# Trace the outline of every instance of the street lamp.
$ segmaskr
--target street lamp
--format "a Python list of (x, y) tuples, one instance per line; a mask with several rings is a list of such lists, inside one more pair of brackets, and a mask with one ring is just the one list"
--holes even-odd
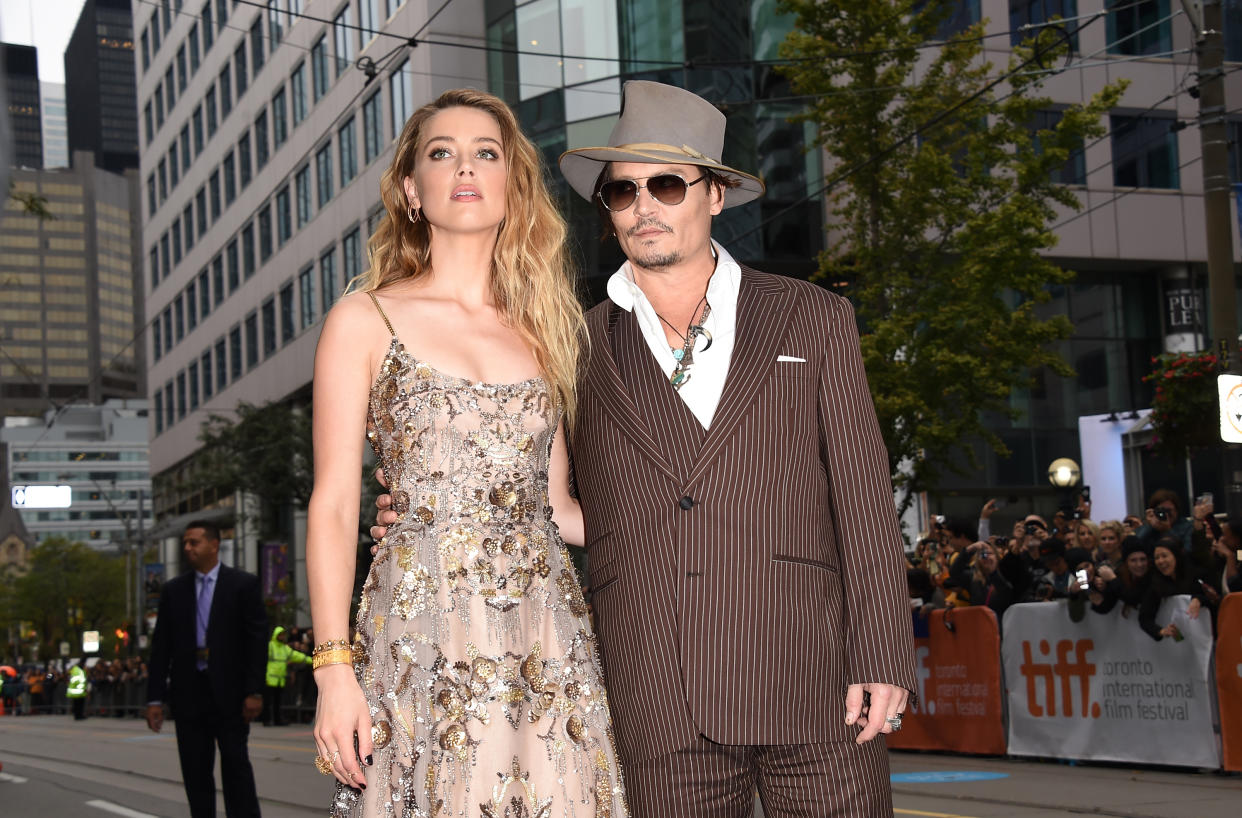
[(1051, 484), (1059, 490), (1058, 494), (1059, 498), (1058, 509), (1064, 511), (1067, 517), (1072, 513), (1072, 489), (1081, 481), (1081, 471), (1078, 463), (1069, 458), (1061, 457), (1053, 461), (1048, 468), (1048, 478)]

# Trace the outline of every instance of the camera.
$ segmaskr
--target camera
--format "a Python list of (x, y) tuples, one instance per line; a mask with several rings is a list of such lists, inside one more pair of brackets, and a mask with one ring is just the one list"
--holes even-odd
[(938, 529), (942, 527), (946, 519), (945, 515), (934, 515), (933, 519), (936, 528)]
[(1037, 522), (1027, 522), (1025, 525), (1025, 534), (1028, 536), (1033, 536), (1042, 528)]
[(1080, 588), (1086, 590), (1089, 584), (1088, 571), (1085, 569), (1078, 569), (1075, 574), (1075, 578)]
[(1155, 518), (1163, 522), (1168, 521), (1170, 514), (1169, 510), (1164, 507), (1158, 507), (1153, 510)]

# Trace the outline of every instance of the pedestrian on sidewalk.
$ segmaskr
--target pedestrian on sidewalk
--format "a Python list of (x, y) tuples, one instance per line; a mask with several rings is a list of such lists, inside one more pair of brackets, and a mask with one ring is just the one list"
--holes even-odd
[(84, 660), (81, 660), (69, 670), (68, 685), (66, 691), (66, 697), (71, 704), (74, 720), (82, 720), (86, 718), (85, 707), (87, 692), (87, 678), (84, 666)]
[(184, 551), (192, 570), (163, 585), (149, 662), (146, 717), (149, 728), (159, 733), (164, 719), (162, 704), (171, 696), (182, 775), (192, 818), (213, 818), (216, 814), (214, 768), (216, 746), (220, 750), (225, 808), (228, 818), (257, 818), (260, 812), (253, 771), (248, 755), (249, 723), (261, 713), (262, 705), (266, 619), (257, 576), (219, 564), (220, 531), (213, 522), (189, 522), (182, 537)]
[(267, 726), (283, 726), (288, 723), (282, 718), (282, 695), (287, 681), (289, 664), (309, 664), (310, 660), (306, 654), (294, 649), (288, 645), (288, 632), (281, 626), (275, 626), (268, 646), (263, 724)]

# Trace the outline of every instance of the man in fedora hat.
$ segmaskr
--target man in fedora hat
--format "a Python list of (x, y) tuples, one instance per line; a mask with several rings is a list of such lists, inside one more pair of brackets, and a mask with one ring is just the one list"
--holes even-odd
[(710, 237), (713, 215), (763, 195), (761, 180), (721, 163), (726, 117), (690, 91), (639, 80), (624, 85), (621, 114), (607, 146), (574, 149), (561, 156), (560, 167), (573, 190), (596, 203), (628, 259), (608, 282), (608, 299), (587, 313), (591, 349), (570, 440), (575, 481), (584, 516), (593, 606), (631, 811), (640, 818), (749, 817), (757, 787), (767, 816), (891, 816), (886, 747), (874, 737), (897, 729), (916, 678), (904, 566), (887, 459), (863, 370), (853, 311), (848, 301), (813, 285), (744, 268)]

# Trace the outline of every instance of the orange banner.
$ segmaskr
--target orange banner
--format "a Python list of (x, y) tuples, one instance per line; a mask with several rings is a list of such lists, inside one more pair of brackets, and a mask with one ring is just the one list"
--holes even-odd
[(1225, 770), (1242, 771), (1242, 593), (1231, 593), (1222, 600), (1217, 618), (1218, 638), (1216, 648), (1216, 670), (1222, 741), (1223, 766)]
[(901, 731), (887, 737), (886, 742), (889, 748), (945, 751), (1003, 756), (1006, 752), (1006, 737), (1003, 711), (999, 629), (995, 614), (985, 606), (933, 611), (928, 626), (929, 636), (915, 638), (919, 686), (917, 707), (908, 708)]

